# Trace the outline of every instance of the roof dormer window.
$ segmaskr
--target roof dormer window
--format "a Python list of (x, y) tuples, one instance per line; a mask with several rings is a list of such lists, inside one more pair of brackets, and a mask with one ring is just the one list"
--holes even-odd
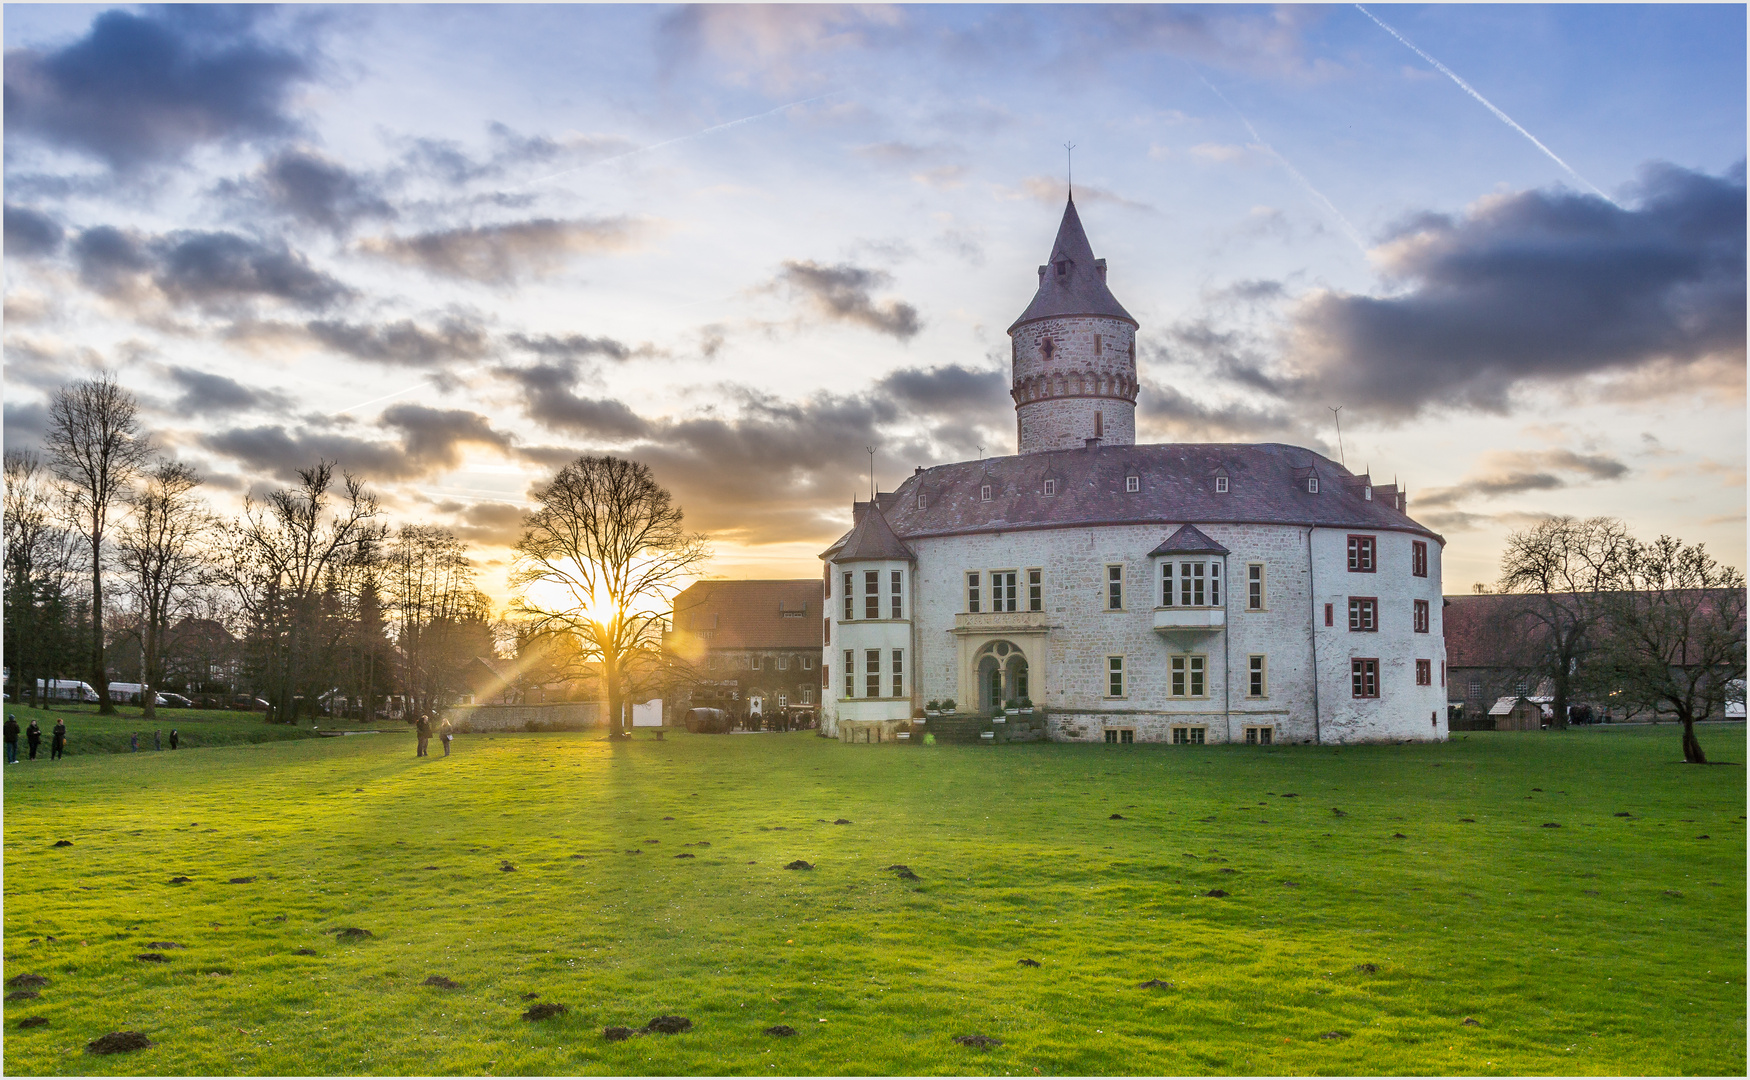
[(1125, 489), (1127, 493), (1136, 493), (1140, 491), (1140, 477), (1136, 475), (1130, 475), (1126, 477), (1126, 485)]
[(992, 486), (988, 484), (980, 486), (980, 498), (982, 502), (989, 502), (992, 498)]
[(1307, 479), (1307, 491), (1311, 494), (1317, 494), (1319, 490), (1318, 478), (1315, 476), (1309, 476)]
[(1217, 476), (1215, 479), (1215, 491), (1218, 493), (1227, 493), (1229, 489), (1229, 478), (1225, 476)]
[(1056, 480), (1047, 478), (1043, 482), (1043, 496), (1055, 496), (1056, 492)]
[(922, 510), (926, 508), (926, 496), (923, 492), (919, 492), (917, 496), (917, 509)]
[(1069, 264), (1068, 260), (1060, 260), (1055, 264), (1057, 277), (1066, 277)]
[(1369, 485), (1363, 487), (1363, 496), (1366, 501), (1372, 501), (1373, 495), (1373, 488)]

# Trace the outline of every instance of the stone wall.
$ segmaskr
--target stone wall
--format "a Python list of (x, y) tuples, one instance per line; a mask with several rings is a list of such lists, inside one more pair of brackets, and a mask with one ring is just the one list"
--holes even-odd
[(569, 702), (532, 705), (456, 705), (442, 711), (441, 716), (448, 719), (458, 733), (525, 731), (581, 731), (603, 726), (604, 706), (599, 702)]
[(1096, 434), (1095, 412), (1100, 412), (1099, 436), (1107, 446), (1135, 444), (1134, 410), (1138, 387), (1134, 350), (1135, 327), (1123, 320), (1106, 317), (1077, 316), (1037, 320), (1016, 329), (1013, 336), (1013, 374), (1012, 395), (1017, 407), (1018, 453), (1078, 448)]

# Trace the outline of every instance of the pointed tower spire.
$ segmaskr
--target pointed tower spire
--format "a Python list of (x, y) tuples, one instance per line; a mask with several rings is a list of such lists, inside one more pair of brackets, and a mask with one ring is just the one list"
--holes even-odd
[(1009, 329), (1010, 333), (1023, 324), (1037, 319), (1070, 315), (1106, 316), (1123, 319), (1135, 325), (1135, 321), (1106, 287), (1106, 261), (1095, 257), (1072, 198), (1068, 200), (1047, 264), (1038, 267), (1039, 285), (1032, 302)]

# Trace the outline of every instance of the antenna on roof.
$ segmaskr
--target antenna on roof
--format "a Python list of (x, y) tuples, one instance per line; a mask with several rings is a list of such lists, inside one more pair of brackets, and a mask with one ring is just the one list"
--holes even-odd
[(876, 489), (874, 460), (875, 448), (871, 446), (866, 446), (866, 450), (870, 458), (871, 488), (871, 501), (874, 502), (876, 498)]
[(1066, 151), (1068, 194), (1068, 201), (1073, 203), (1073, 150), (1075, 146), (1071, 141), (1064, 144)]
[(978, 449), (979, 459), (982, 460), (984, 459), (984, 454), (985, 444), (978, 444)]
[(1333, 412), (1336, 422), (1336, 429), (1339, 442), (1340, 463), (1346, 468), (1346, 461), (1344, 457), (1343, 447), (1340, 424), (1340, 412), (1343, 406), (1338, 406), (1334, 407), (1327, 407)]

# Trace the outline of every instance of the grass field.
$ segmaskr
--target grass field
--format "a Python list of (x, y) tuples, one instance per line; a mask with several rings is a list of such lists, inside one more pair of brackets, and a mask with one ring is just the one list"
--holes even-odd
[[(1371, 747), (845, 746), (809, 734), (683, 737), (610, 744), (593, 734), (461, 736), (453, 758), (414, 759), (410, 735), (377, 735), (156, 754), (94, 756), (5, 769), (5, 975), (46, 975), (39, 998), (6, 1003), (4, 1065), (9, 1074), (155, 1073), (1064, 1074), (1112, 1073), (1741, 1074), (1745, 1067), (1745, 777), (1742, 765), (1682, 766), (1675, 728), (1474, 735), (1444, 745)], [(693, 1031), (605, 1042), (601, 1029), (674, 1013), (691, 1018)], [(155, 1047), (109, 1058), (84, 1053), (85, 1042), (117, 1029), (144, 1031)], [(1745, 761), (1742, 725), (1703, 730), (1709, 758)], [(520, 1020), (529, 993), (570, 1011), (539, 1023)], [(976, 1032), (1004, 1044), (975, 1050), (951, 1039)], [(347, 926), (372, 932), (354, 943), (330, 933)]]
[[(302, 720), (299, 726), (265, 723), (261, 712), (160, 708), (154, 721), (143, 720), (139, 706), (118, 705), (115, 716), (100, 716), (95, 705), (66, 703), (52, 710), (7, 703), (3, 710), (16, 716), (22, 730), (35, 718), (43, 730), (38, 762), (49, 758), (50, 735), (58, 718), (68, 726), (68, 756), (77, 757), (89, 754), (131, 753), (130, 735), (138, 733), (142, 752), (151, 752), (153, 729), (161, 731), (164, 749), (168, 751), (168, 732), (173, 728), (178, 730), (183, 748), (198, 748), (313, 738), (312, 723), (328, 728), (356, 728), (370, 725), (338, 720)], [(385, 728), (405, 727), (399, 722), (381, 721), (374, 726)], [(21, 734), (20, 758), (27, 758), (27, 744)]]

